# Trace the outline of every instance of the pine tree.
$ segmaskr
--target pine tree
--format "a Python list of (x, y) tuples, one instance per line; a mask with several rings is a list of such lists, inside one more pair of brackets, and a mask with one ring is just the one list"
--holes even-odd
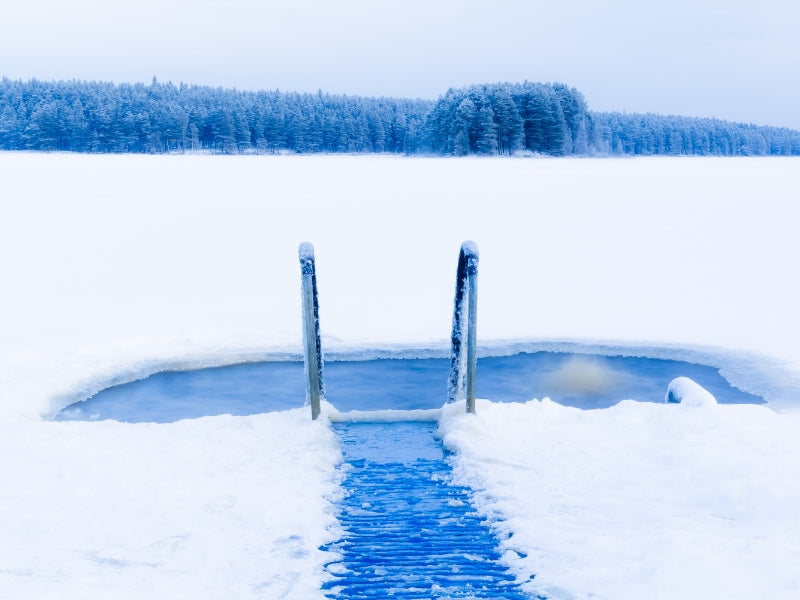
[(508, 86), (495, 90), (491, 97), (492, 108), (495, 114), (495, 120), (497, 124), (498, 154), (513, 154), (521, 149), (524, 136), (524, 125), (516, 105), (512, 98)]
[(478, 152), (482, 154), (498, 154), (498, 139), (497, 135), (498, 127), (495, 121), (493, 110), (487, 105), (480, 109), (479, 114), (479, 136), (476, 146)]
[(26, 143), (30, 148), (38, 150), (54, 150), (58, 149), (59, 134), (59, 126), (58, 105), (53, 101), (49, 101), (44, 103), (39, 104), (33, 113), (25, 130)]
[(15, 110), (9, 105), (4, 105), (0, 111), (0, 148), (6, 150), (14, 150), (20, 148), (19, 131), (19, 124)]
[(454, 152), (457, 155), (464, 155), (476, 151), (480, 125), (478, 118), (478, 111), (473, 101), (469, 97), (465, 97), (459, 104), (456, 112), (454, 125), (457, 131)]

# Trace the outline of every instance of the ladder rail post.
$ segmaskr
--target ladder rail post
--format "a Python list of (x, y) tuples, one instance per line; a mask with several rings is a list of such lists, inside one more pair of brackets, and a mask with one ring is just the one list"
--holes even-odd
[(448, 401), (452, 402), (465, 400), (468, 413), (475, 413), (476, 372), (477, 354), (476, 332), (477, 328), (477, 270), (479, 257), (477, 245), (473, 242), (467, 241), (462, 244), (459, 255), (454, 303), (453, 324), (451, 339), (451, 368), (448, 383)]
[(321, 411), (321, 398), (324, 398), (324, 385), (322, 373), (323, 362), (320, 339), (318, 294), (316, 278), (314, 249), (312, 243), (304, 242), (299, 247), (299, 255), (302, 278), (302, 311), (304, 350), (304, 370), (306, 386), (306, 402), (311, 405), (312, 420), (316, 420), (319, 416)]
[(466, 412), (475, 414), (476, 387), (477, 349), (477, 269), (478, 259), (477, 246), (468, 257), (467, 264), (468, 308), (467, 331), (466, 386)]

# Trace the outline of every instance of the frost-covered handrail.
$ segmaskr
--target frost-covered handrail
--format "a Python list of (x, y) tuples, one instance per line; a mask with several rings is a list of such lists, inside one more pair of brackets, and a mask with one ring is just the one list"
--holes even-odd
[(467, 413), (475, 413), (476, 364), (477, 286), (478, 250), (477, 245), (471, 241), (466, 241), (461, 246), (458, 263), (451, 342), (451, 367), (448, 385), (448, 396), (450, 402), (465, 400)]
[(299, 247), (299, 256), (302, 278), (302, 307), (304, 350), (304, 370), (306, 382), (306, 401), (311, 407), (313, 421), (320, 415), (320, 399), (324, 397), (324, 386), (322, 373), (323, 361), (320, 339), (318, 298), (316, 278), (314, 249), (312, 243), (304, 242)]

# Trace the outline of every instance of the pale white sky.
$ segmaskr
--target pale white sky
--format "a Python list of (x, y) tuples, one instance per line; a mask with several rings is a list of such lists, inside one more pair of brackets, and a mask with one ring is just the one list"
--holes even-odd
[(377, 0), (289, 0), (279, 3), (262, 0), (4, 0), (0, 13), (0, 75), (15, 79), (75, 79), (148, 82), (152, 79), (248, 89), (266, 89), (435, 98), (451, 87), (498, 81), (559, 81), (582, 90), (591, 109), (707, 116), (800, 129), (800, 2), (794, 0), (675, 0), (655, 2), (640, 0), (458, 0), (408, 0), (400, 3)]

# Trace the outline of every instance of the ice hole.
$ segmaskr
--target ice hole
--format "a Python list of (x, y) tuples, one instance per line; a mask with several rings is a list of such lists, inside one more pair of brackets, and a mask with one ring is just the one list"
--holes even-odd
[[(625, 399), (662, 403), (670, 382), (677, 377), (688, 377), (712, 393), (720, 403), (763, 403), (763, 399), (731, 386), (716, 368), (683, 361), (623, 356), (541, 351), (518, 353), (506, 356), (485, 356), (478, 359), (477, 396), (495, 401), (518, 402), (547, 397), (561, 404), (587, 409), (605, 408)], [(161, 372), (138, 381), (108, 388), (83, 401), (68, 406), (55, 416), (56, 420), (96, 420), (111, 419), (127, 422), (166, 422), (221, 414), (246, 415), (299, 407), (306, 401), (302, 361), (277, 360), (187, 371)], [(328, 400), (339, 410), (419, 409), (440, 408), (445, 401), (449, 362), (448, 358), (381, 358), (368, 360), (327, 360), (324, 369)]]

